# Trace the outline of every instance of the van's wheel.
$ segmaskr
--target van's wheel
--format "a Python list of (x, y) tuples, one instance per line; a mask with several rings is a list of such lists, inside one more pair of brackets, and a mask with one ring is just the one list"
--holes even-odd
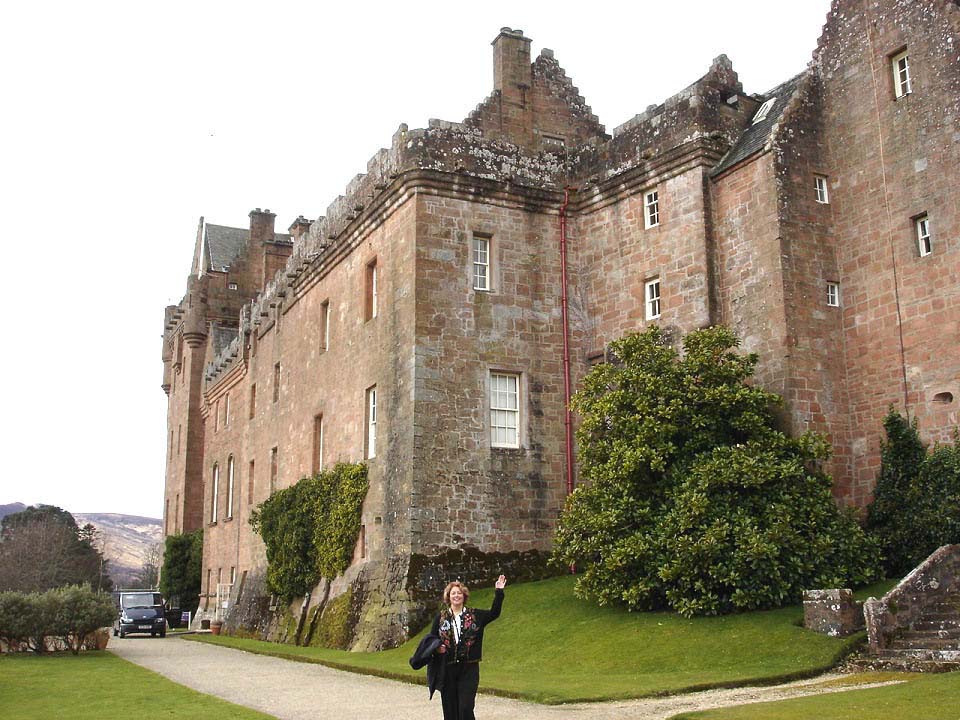
[(151, 637), (154, 638), (156, 637), (156, 633), (155, 631), (151, 631)]
[(125, 638), (126, 634), (124, 630), (122, 628), (119, 632), (119, 636), (121, 639)]
[(159, 633), (160, 638), (165, 638), (166, 634), (166, 629), (162, 630)]

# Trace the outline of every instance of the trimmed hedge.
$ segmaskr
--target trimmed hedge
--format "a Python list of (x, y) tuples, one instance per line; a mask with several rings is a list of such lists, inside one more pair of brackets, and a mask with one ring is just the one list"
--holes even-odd
[(50, 649), (51, 641), (68, 649), (76, 656), (83, 647), (93, 645), (95, 631), (112, 623), (117, 613), (112, 598), (104, 593), (97, 593), (85, 586), (68, 586), (42, 593), (0, 592), (0, 637), (9, 652), (29, 650), (40, 654)]

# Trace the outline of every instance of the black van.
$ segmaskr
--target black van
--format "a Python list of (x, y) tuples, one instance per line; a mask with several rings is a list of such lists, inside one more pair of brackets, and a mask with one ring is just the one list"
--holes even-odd
[(122, 638), (131, 633), (148, 633), (152, 636), (166, 637), (166, 621), (164, 611), (164, 602), (162, 596), (159, 592), (139, 590), (140, 591), (121, 591), (115, 594), (118, 608), (118, 614), (113, 626), (113, 634)]

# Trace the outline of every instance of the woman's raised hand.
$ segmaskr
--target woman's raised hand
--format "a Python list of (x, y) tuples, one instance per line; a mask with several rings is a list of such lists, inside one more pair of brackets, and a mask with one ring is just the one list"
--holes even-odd
[(495, 589), (503, 589), (505, 586), (507, 581), (505, 576), (501, 574), (497, 580), (495, 584)]

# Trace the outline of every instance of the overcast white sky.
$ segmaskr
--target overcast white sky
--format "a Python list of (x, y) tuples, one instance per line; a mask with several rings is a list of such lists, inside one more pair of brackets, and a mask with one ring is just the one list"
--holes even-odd
[(522, 29), (533, 41), (533, 56), (549, 46), (608, 130), (697, 80), (721, 52), (730, 56), (747, 92), (764, 92), (807, 66), (829, 9), (830, 0), (791, 2), (760, 0), (596, 3), (534, 2), (293, 3), (289, 2), (47, 2), (36, 0), (7, 5), (0, 28), (0, 64), (4, 71), (0, 123), (0, 201), (4, 247), (5, 322), (0, 372), (5, 382), (0, 502), (51, 503), (74, 512), (116, 512), (161, 517), (163, 493), (166, 397), (160, 388), (163, 306), (180, 301), (185, 286), (198, 219), (245, 228), (252, 207), (272, 208), (282, 232), (299, 213), (315, 219), (402, 123), (422, 128), (430, 117), (459, 121), (492, 90), (491, 42), (503, 25)]

